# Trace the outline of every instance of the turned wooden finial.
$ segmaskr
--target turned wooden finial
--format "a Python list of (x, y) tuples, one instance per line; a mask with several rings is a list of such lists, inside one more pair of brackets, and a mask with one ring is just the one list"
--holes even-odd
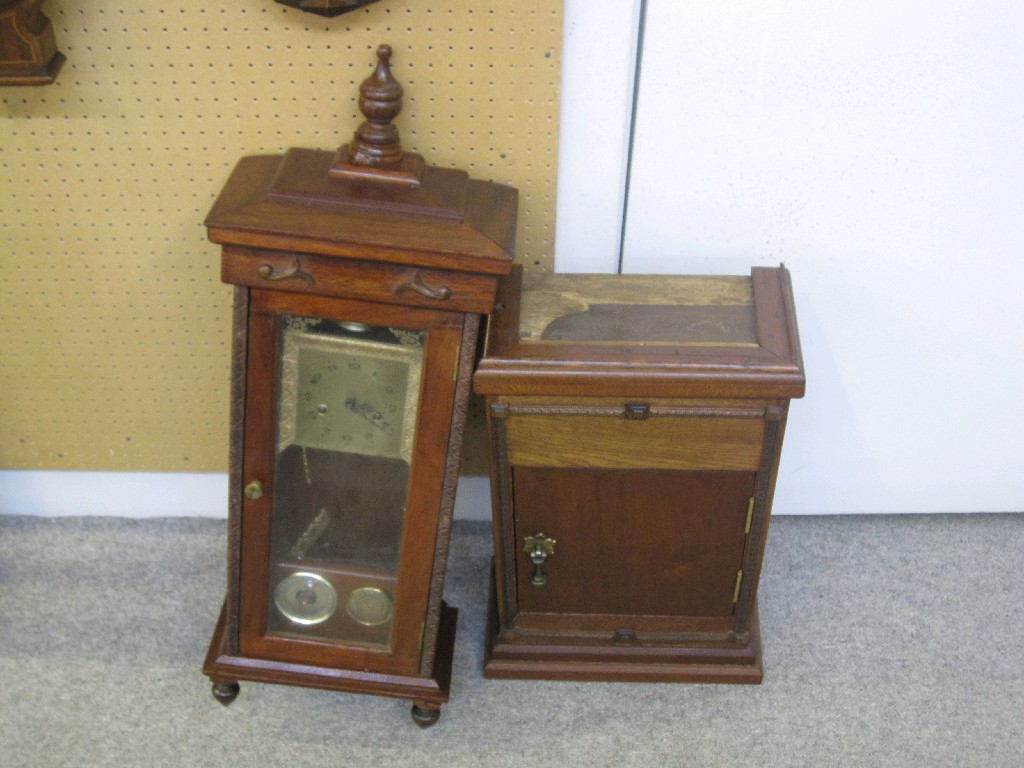
[(346, 179), (374, 180), (413, 185), (418, 184), (422, 161), (420, 156), (402, 151), (398, 131), (392, 122), (401, 112), (403, 89), (391, 73), (390, 63), (392, 48), (385, 44), (379, 46), (376, 53), (378, 61), (375, 70), (360, 86), (359, 106), (365, 120), (358, 128), (351, 144), (341, 147), (329, 172), (331, 178)]
[(398, 131), (391, 121), (401, 112), (403, 89), (391, 74), (390, 63), (392, 48), (387, 45), (380, 45), (377, 50), (378, 63), (374, 73), (360, 84), (359, 108), (366, 119), (356, 131), (355, 140), (349, 147), (349, 161), (355, 164), (379, 167), (394, 167), (400, 163), (402, 155)]

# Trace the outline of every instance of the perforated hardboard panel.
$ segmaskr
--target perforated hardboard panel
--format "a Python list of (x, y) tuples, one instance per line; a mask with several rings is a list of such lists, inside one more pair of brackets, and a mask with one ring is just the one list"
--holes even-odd
[(438, 167), (461, 167), (477, 178), (512, 184), (521, 191), (518, 257), (529, 269), (550, 269), (554, 223), (562, 0), (463, 0), (441, 4), (410, 0), (385, 0), (330, 20), (265, 0), (111, 3), (95, 0), (49, 0), (43, 6), (68, 61), (54, 86), (0, 89), (0, 394), (0, 467), (116, 470), (221, 471), (226, 467), (231, 289), (219, 283), (219, 250), (208, 242), (201, 222), (236, 161), (243, 155), (281, 152), (294, 146), (331, 150), (348, 141), (359, 120), (357, 86), (372, 70), (377, 44), (393, 45), (392, 69), (405, 89), (405, 109), (397, 120), (404, 146)]

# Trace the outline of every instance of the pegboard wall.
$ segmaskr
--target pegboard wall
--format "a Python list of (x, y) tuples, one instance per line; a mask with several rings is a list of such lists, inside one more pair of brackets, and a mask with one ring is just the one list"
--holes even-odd
[(0, 89), (0, 419), (0, 469), (222, 471), (226, 468), (231, 289), (219, 282), (219, 250), (207, 241), (202, 221), (235, 163), (243, 155), (282, 152), (294, 146), (331, 150), (348, 140), (361, 118), (356, 104), (358, 84), (372, 71), (378, 43), (393, 45), (392, 70), (405, 89), (405, 108), (397, 120), (404, 148), (422, 154), (431, 165), (465, 168), (473, 177), (510, 184), (521, 190), (517, 257), (530, 270), (550, 270), (553, 248), (562, 0), (455, 0), (429, 4), (419, 0), (384, 0), (331, 20), (266, 0), (184, 0), (175, 4), (50, 0), (43, 6), (68, 61), (54, 86)]

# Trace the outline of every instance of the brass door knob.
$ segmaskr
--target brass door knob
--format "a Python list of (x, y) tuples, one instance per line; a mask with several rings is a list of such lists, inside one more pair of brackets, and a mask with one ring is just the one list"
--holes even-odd
[(257, 500), (262, 498), (263, 492), (262, 485), (258, 479), (250, 482), (245, 486), (244, 491), (246, 497), (251, 500)]
[(556, 541), (547, 537), (541, 532), (536, 535), (524, 537), (524, 552), (528, 554), (534, 565), (534, 570), (530, 580), (533, 585), (539, 587), (546, 585), (548, 578), (543, 567), (547, 557), (554, 554)]

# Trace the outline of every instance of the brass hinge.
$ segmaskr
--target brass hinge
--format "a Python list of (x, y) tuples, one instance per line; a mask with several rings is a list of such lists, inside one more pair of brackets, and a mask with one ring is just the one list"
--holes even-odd
[(745, 534), (749, 534), (751, 526), (755, 502), (755, 500), (752, 496), (749, 500), (745, 526)]
[(461, 344), (456, 347), (455, 354), (455, 360), (453, 372), (453, 382), (457, 381), (460, 366), (461, 350)]
[(735, 585), (734, 589), (734, 593), (732, 602), (737, 604), (740, 591), (743, 575), (743, 571), (739, 570), (737, 573)]

